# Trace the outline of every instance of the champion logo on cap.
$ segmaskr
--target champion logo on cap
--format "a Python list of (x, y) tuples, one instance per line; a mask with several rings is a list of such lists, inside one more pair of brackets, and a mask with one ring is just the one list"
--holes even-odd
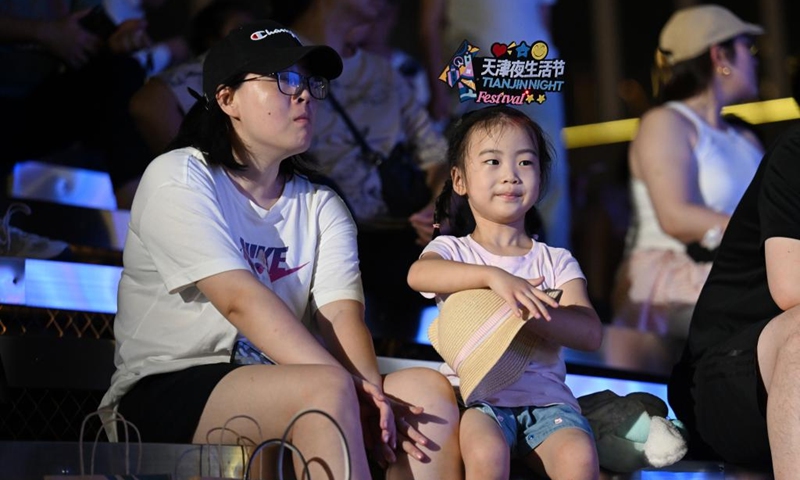
[(272, 30), (261, 30), (253, 32), (250, 36), (250, 39), (256, 41), (261, 40), (270, 36), (281, 33), (286, 33), (290, 35), (296, 39), (299, 43), (299, 40), (293, 32), (287, 29), (276, 29)]

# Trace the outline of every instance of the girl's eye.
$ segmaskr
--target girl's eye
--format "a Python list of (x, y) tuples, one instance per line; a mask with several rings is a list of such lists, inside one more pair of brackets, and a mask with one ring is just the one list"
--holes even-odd
[(530, 166), (535, 165), (535, 161), (533, 160), (521, 160), (519, 163), (519, 165), (524, 166)]
[(498, 165), (499, 163), (500, 162), (496, 159), (488, 159), (483, 162), (490, 165)]

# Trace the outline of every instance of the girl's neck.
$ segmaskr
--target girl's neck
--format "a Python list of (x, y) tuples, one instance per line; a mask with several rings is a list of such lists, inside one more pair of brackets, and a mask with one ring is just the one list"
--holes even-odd
[(494, 224), (478, 224), (470, 236), (476, 242), (488, 251), (497, 255), (514, 256), (524, 255), (532, 248), (533, 242), (531, 238), (525, 233), (524, 227), (518, 227), (510, 225)]

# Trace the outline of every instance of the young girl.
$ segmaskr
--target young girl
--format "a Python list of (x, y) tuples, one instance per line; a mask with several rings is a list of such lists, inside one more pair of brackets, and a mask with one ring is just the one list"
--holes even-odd
[[(470, 289), (490, 289), (500, 296), (518, 316), (528, 319), (524, 328), (539, 337), (532, 359), (520, 379), (509, 387), (469, 403), (462, 415), (460, 438), (467, 479), (508, 479), (511, 458), (520, 458), (537, 473), (555, 479), (597, 479), (599, 474), (598, 460), (591, 430), (565, 380), (566, 369), (561, 354), (561, 346), (588, 351), (599, 348), (602, 337), (601, 323), (588, 298), (584, 275), (568, 250), (550, 247), (537, 241), (533, 231), (538, 225), (535, 207), (546, 185), (551, 159), (541, 128), (522, 112), (506, 106), (493, 106), (466, 114), (454, 125), (449, 143), (448, 158), (451, 176), (437, 202), (436, 217), (449, 219), (452, 234), (435, 237), (410, 269), (407, 282), (413, 289), (436, 299), (440, 307), (449, 294)], [(556, 288), (564, 291), (558, 302), (546, 294), (544, 288)]]

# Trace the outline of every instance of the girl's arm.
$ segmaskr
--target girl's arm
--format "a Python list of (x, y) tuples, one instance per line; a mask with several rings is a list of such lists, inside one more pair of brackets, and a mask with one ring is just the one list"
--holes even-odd
[(447, 294), (469, 289), (490, 288), (503, 298), (519, 316), (530, 317), (528, 324), (535, 333), (552, 342), (571, 348), (589, 351), (599, 349), (602, 339), (602, 324), (589, 299), (585, 281), (581, 279), (574, 279), (560, 286), (563, 291), (560, 302), (556, 302), (540, 289), (541, 279), (527, 280), (513, 275), (497, 267), (468, 264), (444, 259), (436, 253), (427, 252), (411, 266), (408, 276), (408, 282), (412, 289), (423, 292), (431, 292)]
[(490, 288), (490, 277), (504, 271), (496, 267), (470, 264), (443, 259), (439, 254), (431, 252), (426, 252), (418, 260), (413, 263), (409, 270), (407, 281), (411, 288), (419, 292), (431, 292), (441, 294), (448, 294), (470, 289)]
[(563, 292), (559, 304), (559, 308), (550, 310), (551, 321), (544, 321), (540, 319), (530, 318), (526, 324), (526, 328), (549, 341), (569, 348), (586, 351), (595, 351), (601, 346), (603, 332), (601, 320), (592, 306), (587, 293), (586, 282), (580, 277), (567, 282), (559, 287)]
[(550, 320), (550, 309), (556, 309), (559, 304), (545, 293), (539, 286), (544, 279), (526, 279), (513, 275), (498, 267), (482, 265), (477, 265), (443, 259), (440, 255), (432, 252), (426, 252), (411, 266), (407, 279), (409, 286), (418, 292), (431, 292), (439, 294), (449, 294), (470, 289), (490, 288), (508, 303), (518, 316), (524, 316), (528, 311), (532, 318)]

